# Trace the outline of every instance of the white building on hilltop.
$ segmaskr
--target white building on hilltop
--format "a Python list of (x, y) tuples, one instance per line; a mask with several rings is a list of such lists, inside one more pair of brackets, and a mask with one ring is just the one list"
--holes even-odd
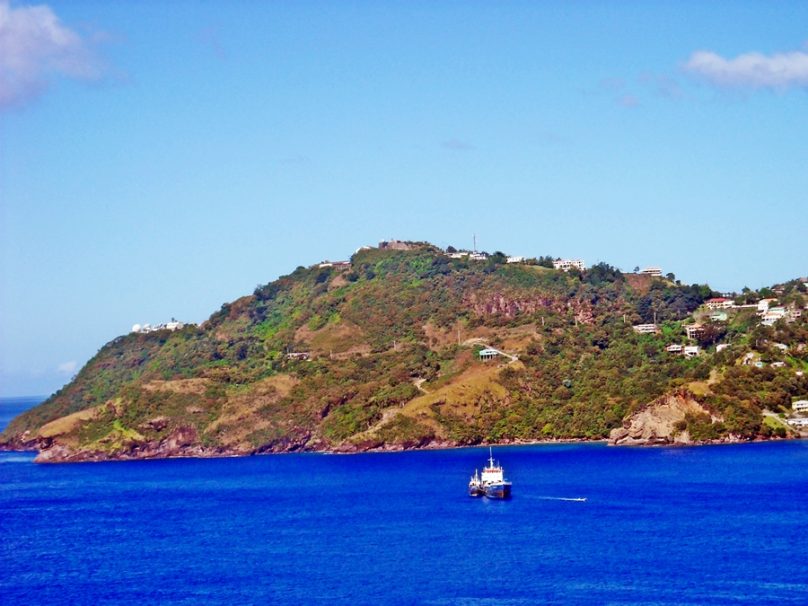
[(584, 260), (564, 259), (559, 258), (553, 261), (553, 265), (554, 269), (564, 271), (569, 271), (572, 269), (576, 269), (582, 272), (585, 268)]
[(157, 325), (145, 324), (133, 324), (131, 331), (133, 333), (149, 333), (163, 330), (174, 331), (182, 329), (186, 324), (173, 319), (169, 322), (163, 323)]

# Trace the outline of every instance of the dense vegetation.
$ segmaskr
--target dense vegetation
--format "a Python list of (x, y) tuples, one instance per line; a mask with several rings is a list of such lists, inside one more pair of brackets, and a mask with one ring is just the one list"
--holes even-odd
[[(273, 282), (257, 286), (253, 294), (224, 305), (200, 327), (120, 337), (103, 347), (72, 382), (42, 405), (15, 419), (2, 436), (13, 444), (30, 443), (43, 425), (79, 411), (93, 411), (65, 428), (59, 438), (74, 447), (115, 454), (184, 429), (200, 444), (237, 452), (426, 444), (432, 441), (457, 443), (554, 438), (603, 438), (630, 413), (672, 389), (690, 385), (724, 420), (719, 424), (692, 417), (685, 422), (692, 435), (710, 440), (731, 433), (749, 438), (778, 432), (763, 422), (762, 410), (783, 411), (794, 398), (808, 393), (805, 318), (761, 327), (753, 310), (736, 312), (725, 322), (709, 322), (699, 316), (703, 301), (715, 294), (705, 285), (682, 285), (670, 279), (625, 274), (603, 262), (583, 272), (552, 270), (549, 256), (521, 264), (507, 264), (505, 255), (495, 253), (486, 261), (450, 258), (426, 243), (411, 250), (364, 249), (352, 257), (350, 267), (301, 267)], [(683, 324), (694, 321), (694, 314), (706, 326), (699, 338), (705, 354), (691, 359), (665, 351), (667, 344), (684, 343)], [(804, 306), (804, 285), (796, 280), (770, 293), (792, 307)], [(484, 363), (474, 354), (483, 343), (519, 357)], [(655, 321), (661, 326), (659, 334), (635, 334), (631, 325)], [(765, 367), (741, 364), (749, 352)], [(754, 301), (762, 294), (746, 291), (738, 299)], [(720, 343), (732, 344), (718, 354), (715, 350)]]

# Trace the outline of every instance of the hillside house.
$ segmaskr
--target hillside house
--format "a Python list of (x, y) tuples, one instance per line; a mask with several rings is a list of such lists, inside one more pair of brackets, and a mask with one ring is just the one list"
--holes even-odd
[(665, 348), (667, 352), (674, 354), (682, 354), (684, 349), (684, 346), (680, 344), (672, 344), (670, 345), (669, 345)]
[(662, 277), (662, 269), (658, 267), (648, 267), (638, 272), (643, 275), (648, 275), (654, 277)]
[(734, 304), (733, 300), (728, 298), (722, 297), (715, 297), (707, 300), (704, 304), (707, 308), (712, 310), (719, 309), (728, 309), (733, 308)]
[(501, 352), (493, 348), (486, 348), (479, 351), (479, 358), (483, 361), (488, 361), (493, 359), (502, 354)]
[(776, 299), (770, 298), (762, 299), (757, 303), (758, 314), (762, 314), (766, 313), (769, 309), (770, 305), (776, 301)]
[(803, 412), (808, 412), (808, 400), (803, 399), (792, 402), (792, 409), (796, 411)]
[(658, 326), (652, 323), (650, 324), (641, 324), (632, 326), (634, 331), (639, 334), (655, 334), (659, 332)]
[(488, 256), (488, 254), (483, 252), (482, 253), (474, 252), (469, 254), (469, 259), (475, 261), (483, 261), (487, 260)]
[(155, 325), (152, 325), (147, 323), (142, 325), (138, 324), (133, 325), (131, 332), (136, 333), (149, 333), (163, 330), (174, 331), (179, 330), (186, 326), (186, 323), (180, 322), (172, 319), (172, 321)]
[(725, 344), (720, 344), (716, 346), (716, 352), (720, 352), (728, 348), (729, 346), (729, 344), (723, 343)]
[(700, 355), (700, 347), (695, 345), (690, 345), (684, 347), (683, 355), (687, 358), (691, 358), (696, 357)]
[(714, 322), (726, 322), (728, 319), (728, 314), (724, 311), (714, 311), (709, 317), (710, 320)]
[(507, 263), (524, 263), (525, 259), (523, 256), (508, 256), (506, 260)]
[(699, 324), (689, 325), (685, 326), (686, 335), (690, 339), (696, 339), (701, 336), (704, 332), (704, 327)]
[(569, 271), (575, 269), (582, 271), (586, 268), (583, 260), (563, 259), (559, 258), (552, 262), (554, 269), (564, 271)]
[(763, 315), (761, 320), (761, 324), (768, 326), (772, 326), (776, 322), (781, 319), (785, 318), (787, 314), (785, 307), (770, 307)]
[(808, 418), (801, 418), (792, 418), (787, 420), (788, 424), (797, 427), (808, 427)]

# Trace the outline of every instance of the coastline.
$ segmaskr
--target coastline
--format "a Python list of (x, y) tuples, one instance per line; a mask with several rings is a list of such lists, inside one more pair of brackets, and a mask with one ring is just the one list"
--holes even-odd
[(237, 458), (255, 456), (293, 454), (353, 455), (423, 451), (452, 450), (485, 447), (572, 445), (579, 444), (598, 444), (619, 448), (646, 448), (650, 447), (673, 448), (682, 448), (806, 440), (805, 436), (780, 438), (776, 437), (745, 440), (737, 439), (723, 439), (683, 443), (683, 442), (632, 444), (615, 445), (605, 438), (599, 439), (574, 438), (539, 440), (523, 440), (496, 442), (483, 442), (476, 444), (459, 444), (441, 441), (433, 441), (422, 445), (414, 446), (391, 445), (371, 448), (337, 448), (329, 449), (307, 448), (292, 448), (273, 450), (238, 451), (198, 446), (178, 449), (172, 453), (160, 454), (123, 453), (112, 455), (99, 452), (72, 451), (67, 447), (60, 445), (46, 449), (9, 447), (9, 444), (0, 444), (0, 452), (37, 453), (34, 462), (44, 464), (91, 463), (181, 459)]

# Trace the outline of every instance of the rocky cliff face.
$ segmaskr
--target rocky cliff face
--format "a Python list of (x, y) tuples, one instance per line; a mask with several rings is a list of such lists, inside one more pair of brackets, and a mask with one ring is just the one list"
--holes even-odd
[(690, 444), (702, 441), (693, 437), (691, 426), (695, 420), (703, 425), (721, 423), (722, 419), (709, 411), (693, 394), (686, 390), (679, 390), (656, 399), (624, 420), (623, 426), (610, 431), (609, 443), (613, 445), (655, 445)]

